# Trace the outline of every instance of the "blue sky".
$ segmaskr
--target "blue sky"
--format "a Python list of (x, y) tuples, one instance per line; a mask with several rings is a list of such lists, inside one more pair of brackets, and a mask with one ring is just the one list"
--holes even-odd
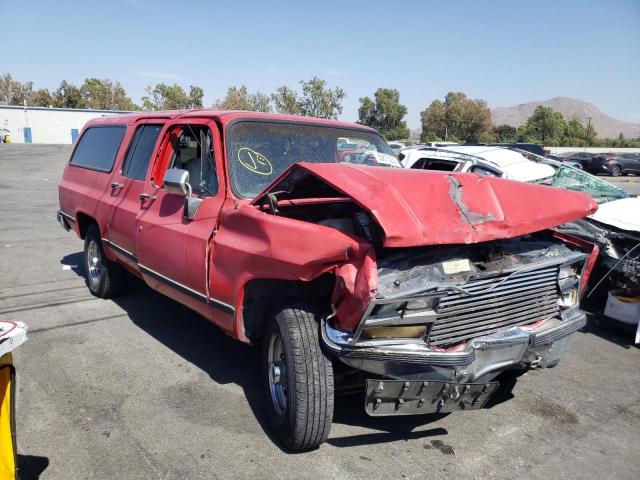
[(397, 88), (409, 112), (406, 120), (412, 129), (419, 125), (419, 114), (434, 98), (442, 98), (449, 91), (464, 91), (469, 97), (485, 99), (492, 108), (567, 95), (588, 101), (620, 120), (640, 122), (640, 0), (579, 1), (567, 0), (496, 1), (310, 1), (182, 1), (112, 0), (56, 1), (0, 0), (0, 73), (9, 72), (20, 81), (32, 80), (37, 87), (56, 88), (62, 79), (80, 84), (87, 77), (118, 79), (137, 102), (148, 84), (162, 81), (204, 87), (206, 105), (223, 96), (228, 86), (244, 84), (251, 90), (269, 93), (282, 84), (293, 86), (314, 74), (347, 91), (342, 120), (355, 121), (360, 97), (373, 94), (377, 87)]

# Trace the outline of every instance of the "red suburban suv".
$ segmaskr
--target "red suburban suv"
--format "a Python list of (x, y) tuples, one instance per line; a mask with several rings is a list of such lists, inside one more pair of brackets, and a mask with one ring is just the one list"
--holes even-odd
[(197, 110), (128, 114), (89, 121), (76, 144), (59, 187), (59, 222), (83, 239), (87, 288), (95, 295), (106, 299), (124, 291), (126, 271), (143, 279), (152, 288), (189, 307), (241, 342), (262, 342), (265, 395), (271, 426), (290, 449), (311, 449), (327, 439), (333, 415), (334, 383), (352, 382), (364, 391), (364, 407), (370, 415), (399, 415), (481, 408), (497, 387), (495, 377), (504, 370), (553, 367), (563, 354), (569, 335), (584, 325), (586, 316), (577, 307), (593, 259), (580, 240), (554, 232), (551, 228), (593, 213), (598, 205), (586, 194), (472, 174), (402, 169), (382, 137), (370, 128), (335, 121), (259, 113)]

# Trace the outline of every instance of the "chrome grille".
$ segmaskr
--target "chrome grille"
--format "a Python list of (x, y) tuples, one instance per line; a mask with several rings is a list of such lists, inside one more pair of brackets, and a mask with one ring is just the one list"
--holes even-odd
[(436, 346), (451, 344), (496, 332), (513, 326), (526, 324), (554, 316), (558, 311), (558, 295), (557, 286), (558, 266), (553, 266), (516, 274), (510, 278), (508, 274), (475, 280), (461, 286), (472, 295), (451, 291), (441, 299), (437, 311), (437, 318), (429, 334), (430, 344)]

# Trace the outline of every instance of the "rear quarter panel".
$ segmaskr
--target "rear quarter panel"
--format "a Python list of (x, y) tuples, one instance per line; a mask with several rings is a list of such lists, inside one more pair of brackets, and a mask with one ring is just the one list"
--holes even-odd
[[(109, 195), (111, 191), (111, 182), (115, 172), (119, 170), (133, 131), (132, 127), (128, 126), (117, 153), (114, 164), (110, 172), (105, 172), (72, 165), (69, 163), (82, 136), (80, 136), (65, 166), (59, 186), (59, 200), (60, 210), (76, 219), (76, 234), (81, 238), (79, 214), (83, 214), (93, 218), (98, 222), (101, 233), (105, 232), (107, 210), (106, 206), (101, 200), (105, 195)], [(91, 125), (87, 125), (83, 130), (83, 135)], [(106, 256), (111, 256), (109, 251)]]

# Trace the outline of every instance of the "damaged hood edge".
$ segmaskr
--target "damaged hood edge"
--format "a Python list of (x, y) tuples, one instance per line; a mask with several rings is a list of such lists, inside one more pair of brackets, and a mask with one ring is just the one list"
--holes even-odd
[(589, 195), (557, 188), (465, 173), (456, 173), (364, 166), (339, 163), (298, 163), (292, 165), (258, 195), (252, 205), (263, 203), (269, 193), (289, 189), (310, 175), (352, 199), (371, 214), (385, 233), (384, 246), (389, 247), (405, 247), (426, 245), (469, 244), (514, 237), (543, 230), (583, 218), (596, 212), (598, 205)]

